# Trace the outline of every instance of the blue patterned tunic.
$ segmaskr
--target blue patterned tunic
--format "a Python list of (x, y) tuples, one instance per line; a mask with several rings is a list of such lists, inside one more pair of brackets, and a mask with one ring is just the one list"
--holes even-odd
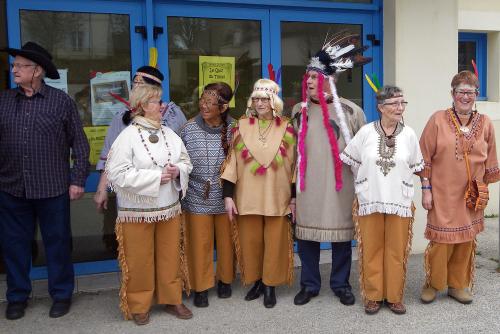
[[(222, 147), (221, 136), (222, 126), (215, 128), (207, 126), (202, 117), (199, 115), (187, 122), (180, 132), (180, 135), (185, 145), (193, 165), (193, 169), (190, 175), (187, 193), (182, 202), (182, 208), (190, 213), (199, 214), (220, 214), (225, 213), (225, 209), (220, 181), (220, 168), (225, 158), (224, 152)], [(228, 117), (229, 126), (227, 132), (228, 143), (230, 143), (232, 118)], [(210, 185), (207, 198), (205, 198), (208, 181)]]

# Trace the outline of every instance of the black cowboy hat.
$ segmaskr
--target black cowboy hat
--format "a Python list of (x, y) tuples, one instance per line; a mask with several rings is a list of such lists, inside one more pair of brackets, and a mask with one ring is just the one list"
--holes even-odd
[(39, 45), (33, 42), (28, 42), (23, 45), (21, 49), (7, 48), (0, 49), (0, 51), (3, 51), (14, 57), (18, 55), (31, 60), (44, 69), (48, 78), (53, 79), (59, 79), (60, 77), (56, 67), (53, 63), (51, 54), (45, 49)]

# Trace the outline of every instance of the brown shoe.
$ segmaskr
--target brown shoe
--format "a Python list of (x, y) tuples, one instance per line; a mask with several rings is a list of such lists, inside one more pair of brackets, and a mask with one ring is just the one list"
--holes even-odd
[(140, 313), (132, 314), (132, 317), (136, 325), (144, 325), (148, 324), (150, 320), (149, 316), (149, 312), (145, 313)]
[(180, 319), (189, 319), (193, 317), (193, 316), (192, 312), (182, 303), (178, 305), (167, 305), (165, 306), (165, 310), (166, 312), (175, 316)]
[(468, 304), (472, 303), (473, 299), (472, 295), (465, 289), (460, 289), (448, 288), (448, 296), (452, 297), (454, 299), (463, 304)]
[(426, 287), (424, 286), (422, 290), (420, 300), (421, 298), (422, 303), (427, 304), (428, 304), (434, 301), (436, 297), (437, 293), (437, 290), (432, 287)]
[(381, 302), (369, 300), (365, 305), (365, 313), (369, 314), (370, 315), (376, 314), (380, 309), (381, 307)]
[(392, 312), (396, 314), (401, 315), (406, 313), (406, 309), (404, 305), (400, 302), (395, 303), (391, 303), (387, 302), (387, 305)]

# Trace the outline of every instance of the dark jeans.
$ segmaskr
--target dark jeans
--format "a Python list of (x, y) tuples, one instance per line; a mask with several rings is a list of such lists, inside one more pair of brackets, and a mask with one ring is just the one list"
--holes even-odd
[[(306, 288), (306, 290), (315, 293), (319, 292), (321, 285), (321, 279), (319, 267), (320, 253), (320, 242), (302, 240), (298, 239), (298, 251), (301, 262), (301, 286)], [(332, 262), (330, 280), (330, 286), (333, 291), (344, 289), (351, 289), (349, 282), (352, 252), (351, 241), (345, 242), (332, 242)]]
[(47, 263), (49, 293), (53, 300), (71, 299), (74, 287), (74, 274), (71, 256), (70, 202), (68, 193), (56, 197), (41, 199), (27, 199), (23, 197), (16, 197), (0, 191), (0, 237), (3, 256), (7, 271), (7, 290), (6, 297), (9, 302), (22, 302), (28, 299), (32, 289), (31, 282), (29, 275), (31, 267), (32, 253), (32, 241), (34, 237), (36, 220), (38, 220), (44, 244)]

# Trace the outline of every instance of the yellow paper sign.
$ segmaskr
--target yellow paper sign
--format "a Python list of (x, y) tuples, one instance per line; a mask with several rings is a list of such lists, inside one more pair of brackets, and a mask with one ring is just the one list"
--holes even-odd
[[(199, 98), (201, 96), (204, 86), (211, 83), (218, 82), (226, 82), (234, 91), (235, 87), (235, 57), (209, 56), (199, 56)], [(234, 96), (230, 102), (229, 107), (234, 108), (235, 106)]]
[(101, 151), (104, 145), (104, 141), (107, 133), (108, 126), (98, 126), (94, 127), (84, 127), (84, 131), (86, 135), (87, 139), (89, 143), (90, 149), (89, 161), (91, 165), (96, 165), (99, 159)]

